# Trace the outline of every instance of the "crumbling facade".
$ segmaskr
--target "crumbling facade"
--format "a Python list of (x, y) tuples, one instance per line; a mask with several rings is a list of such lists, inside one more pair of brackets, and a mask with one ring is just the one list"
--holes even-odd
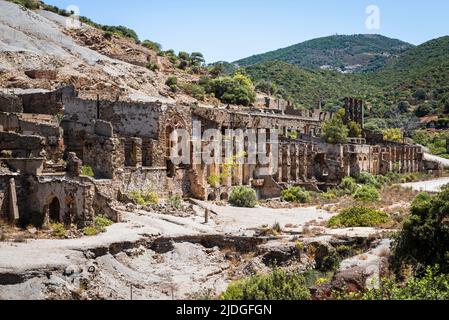
[[(318, 191), (337, 185), (343, 177), (369, 171), (375, 175), (390, 172), (410, 172), (427, 171), (429, 164), (424, 161), (421, 147), (412, 145), (387, 143), (383, 138), (364, 130), (363, 138), (352, 139), (346, 145), (329, 145), (320, 138), (322, 122), (332, 118), (333, 114), (319, 109), (302, 111), (294, 109), (292, 103), (265, 100), (262, 107), (241, 108), (229, 107), (183, 106), (161, 102), (136, 102), (93, 100), (79, 99), (73, 87), (65, 87), (53, 92), (38, 90), (4, 91), (0, 96), (0, 201), (1, 215), (9, 220), (44, 224), (55, 221), (81, 226), (92, 225), (95, 214), (104, 214), (116, 221), (120, 220), (120, 212), (114, 209), (114, 203), (132, 191), (147, 190), (155, 191), (162, 197), (180, 195), (207, 200), (227, 199), (234, 186), (245, 185), (255, 188), (260, 198), (276, 197), (288, 186), (299, 186)], [(245, 141), (243, 161), (230, 169), (221, 165), (237, 154), (239, 150), (218, 155), (221, 163), (174, 163), (172, 153), (175, 143), (173, 134), (180, 129), (192, 135), (196, 123), (201, 123), (198, 130), (203, 135), (209, 128), (225, 134), (229, 130), (264, 132), (268, 140), (256, 141), (259, 150)], [(363, 101), (348, 99), (345, 106), (347, 122), (354, 121), (363, 128)], [(246, 162), (249, 153), (256, 151), (256, 159), (264, 157), (277, 160), (262, 164)], [(82, 176), (82, 166), (92, 169), (94, 177)], [(205, 150), (192, 150), (192, 158), (198, 152), (204, 156)], [(215, 175), (222, 178), (212, 184), (210, 177)], [(275, 140), (271, 139), (273, 131), (280, 137)], [(37, 72), (29, 76), (42, 76)], [(193, 146), (193, 140), (187, 143)]]

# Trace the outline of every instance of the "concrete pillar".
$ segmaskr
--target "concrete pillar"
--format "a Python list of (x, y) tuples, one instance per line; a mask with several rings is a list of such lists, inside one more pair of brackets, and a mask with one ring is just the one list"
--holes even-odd
[(294, 181), (298, 181), (298, 165), (299, 167), (298, 160), (298, 146), (297, 144), (293, 144), (290, 146), (291, 152), (290, 150), (291, 164), (291, 180)]
[(12, 177), (9, 181), (8, 187), (9, 203), (9, 217), (10, 221), (15, 222), (17, 222), (20, 218), (18, 209), (17, 200), (16, 188), (15, 181)]
[(142, 153), (142, 139), (138, 138), (132, 138), (131, 141), (131, 166), (136, 167), (142, 167), (143, 158)]

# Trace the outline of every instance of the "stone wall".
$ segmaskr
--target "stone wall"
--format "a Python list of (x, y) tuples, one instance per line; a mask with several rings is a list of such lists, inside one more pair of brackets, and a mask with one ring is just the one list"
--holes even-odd
[(76, 98), (68, 100), (65, 104), (65, 112), (68, 119), (79, 123), (90, 124), (92, 120), (98, 119), (109, 122), (112, 124), (115, 133), (125, 136), (134, 136), (157, 139), (159, 131), (159, 118), (162, 113), (166, 111), (167, 106), (163, 106), (159, 103), (133, 103), (118, 101), (119, 102), (84, 100)]
[(42, 151), (45, 145), (45, 139), (41, 137), (32, 135), (25, 135), (9, 132), (0, 132), (0, 151), (12, 151), (12, 157), (21, 158), (40, 157)]
[(57, 72), (54, 70), (29, 70), (25, 71), (25, 74), (32, 79), (39, 79), (52, 80), (56, 80), (57, 78)]
[(23, 112), (28, 113), (39, 114), (56, 115), (62, 113), (64, 106), (64, 100), (75, 97), (76, 93), (74, 87), (69, 86), (67, 87), (61, 88), (55, 91), (42, 93), (37, 93), (25, 94), (18, 96), (21, 98), (23, 105)]
[(23, 105), (22, 100), (18, 97), (14, 95), (4, 94), (5, 93), (0, 93), (0, 112), (4, 112), (19, 113), (23, 112)]
[(94, 213), (93, 204), (95, 193), (95, 186), (91, 183), (83, 183), (78, 181), (61, 178), (55, 178), (51, 179), (32, 180), (29, 191), (27, 213), (29, 219), (29, 215), (39, 213), (45, 215), (45, 221), (50, 220), (51, 209), (50, 204), (55, 200), (59, 205), (58, 220), (66, 224), (73, 223), (81, 227), (92, 224), (94, 220)]
[(84, 142), (82, 159), (84, 164), (92, 167), (97, 178), (115, 179), (115, 172), (119, 169), (124, 168), (125, 163), (124, 152), (124, 140), (116, 138), (108, 138), (99, 136), (89, 135)]
[(128, 193), (134, 191), (153, 191), (162, 197), (167, 197), (173, 195), (188, 195), (190, 190), (187, 175), (185, 170), (181, 169), (178, 170), (173, 178), (167, 177), (167, 172), (165, 167), (161, 168), (127, 168), (116, 175), (121, 184), (120, 189), (123, 193)]

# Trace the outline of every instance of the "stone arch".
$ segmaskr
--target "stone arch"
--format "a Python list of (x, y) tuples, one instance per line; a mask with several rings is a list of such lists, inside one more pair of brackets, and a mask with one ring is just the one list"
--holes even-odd
[(60, 222), (61, 220), (61, 204), (59, 200), (56, 196), (51, 195), (48, 199), (48, 200), (44, 208), (44, 212), (50, 222)]
[(178, 129), (187, 129), (186, 123), (184, 119), (177, 113), (173, 113), (167, 118), (167, 122), (164, 128), (164, 130), (162, 134), (164, 138), (165, 142), (165, 148), (166, 152), (165, 154), (166, 158), (165, 160), (167, 171), (167, 177), (174, 177), (176, 172), (176, 168), (171, 159), (171, 150), (173, 146), (173, 142), (171, 138), (174, 131)]
[(208, 201), (215, 201), (216, 199), (217, 198), (215, 193), (210, 193), (208, 196)]

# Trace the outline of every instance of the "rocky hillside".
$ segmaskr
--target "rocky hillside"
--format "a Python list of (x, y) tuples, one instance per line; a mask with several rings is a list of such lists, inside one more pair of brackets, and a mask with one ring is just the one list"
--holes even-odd
[(285, 48), (236, 61), (235, 63), (241, 66), (249, 66), (259, 63), (273, 61), (280, 61), (292, 64), (303, 68), (312, 69), (317, 69), (332, 70), (346, 73), (374, 71), (384, 68), (387, 64), (399, 55), (412, 48), (411, 44), (379, 35), (336, 35), (332, 36), (315, 39), (301, 43)]
[[(53, 89), (65, 84), (74, 84), (82, 96), (95, 99), (98, 93), (102, 98), (138, 99), (144, 101), (158, 100), (178, 101), (182, 103), (190, 103), (197, 100), (178, 92), (176, 95), (165, 83), (168, 78), (173, 75), (186, 82), (196, 81), (198, 77), (174, 67), (169, 58), (160, 56), (157, 52), (137, 43), (132, 39), (118, 36), (84, 23), (77, 29), (67, 29), (67, 17), (47, 10), (31, 10), (11, 2), (0, 0), (0, 88), (36, 88)], [(32, 79), (24, 73), (30, 70), (50, 70), (58, 72), (56, 80)]]

